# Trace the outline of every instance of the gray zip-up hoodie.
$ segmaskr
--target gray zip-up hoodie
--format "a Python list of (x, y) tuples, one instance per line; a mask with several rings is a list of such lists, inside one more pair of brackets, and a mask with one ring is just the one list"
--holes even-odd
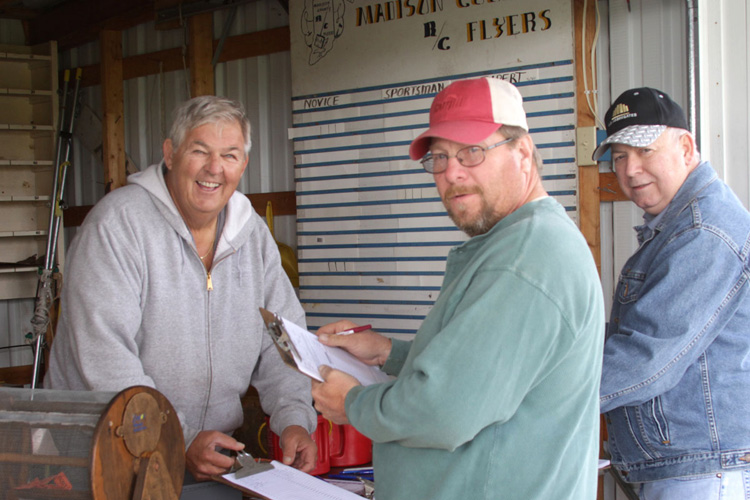
[(264, 326), (259, 311), (261, 306), (304, 327), (304, 312), (282, 267), (277, 245), (262, 219), (256, 214), (247, 197), (236, 191), (227, 204), (223, 229), (217, 245), (212, 269), (207, 273), (198, 255), (193, 238), (169, 194), (160, 163), (128, 178), (129, 185), (109, 193), (89, 213), (68, 250), (62, 296), (62, 307), (44, 386), (53, 389), (119, 391), (134, 385), (150, 385), (165, 395), (179, 413), (187, 448), (200, 430), (217, 430), (230, 433), (244, 422), (240, 399), (251, 383), (258, 390), (263, 410), (271, 416), (270, 428), (279, 435), (287, 425), (300, 425), (313, 432), (317, 417), (311, 405), (310, 380), (284, 364)]

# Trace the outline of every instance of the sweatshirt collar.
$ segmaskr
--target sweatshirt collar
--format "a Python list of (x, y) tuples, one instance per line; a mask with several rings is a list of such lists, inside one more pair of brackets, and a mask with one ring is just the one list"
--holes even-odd
[[(192, 242), (192, 236), (177, 208), (167, 188), (164, 173), (165, 165), (163, 161), (150, 166), (144, 170), (130, 175), (127, 179), (129, 184), (138, 185), (147, 191), (162, 203), (165, 215), (174, 227), (183, 237)], [(235, 249), (242, 245), (248, 236), (247, 231), (243, 230), (251, 221), (254, 209), (246, 196), (238, 192), (234, 192), (230, 198), (224, 210), (226, 217), (221, 237), (217, 247), (217, 256), (223, 248), (223, 241)]]

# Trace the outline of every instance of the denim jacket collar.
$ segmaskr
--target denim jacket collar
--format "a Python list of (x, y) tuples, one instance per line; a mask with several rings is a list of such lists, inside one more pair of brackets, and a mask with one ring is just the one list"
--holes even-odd
[(634, 227), (637, 234), (639, 245), (652, 239), (656, 233), (661, 231), (665, 226), (669, 226), (679, 215), (695, 198), (702, 191), (713, 182), (719, 178), (709, 162), (703, 161), (690, 173), (683, 184), (677, 192), (672, 200), (662, 212), (653, 218), (657, 220), (655, 225), (648, 222), (642, 225)]

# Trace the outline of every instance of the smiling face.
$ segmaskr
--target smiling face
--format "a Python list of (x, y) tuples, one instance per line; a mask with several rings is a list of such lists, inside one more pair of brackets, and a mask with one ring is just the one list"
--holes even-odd
[(613, 167), (619, 183), (625, 195), (648, 214), (657, 215), (669, 204), (690, 173), (699, 163), (694, 157), (695, 145), (692, 136), (688, 133), (682, 133), (676, 129), (666, 129), (651, 145), (644, 147), (635, 147), (616, 143), (611, 146)]
[[(540, 194), (541, 186), (537, 169), (532, 160), (533, 144), (529, 136), (525, 135), (505, 145), (486, 151), (484, 161), (473, 167), (466, 167), (460, 164), (455, 157), (456, 152), (469, 145), (442, 139), (434, 139), (430, 149), (433, 154), (445, 154), (450, 157), (447, 170), (433, 175), (438, 191), (450, 217), (459, 229), (472, 236), (486, 233), (499, 221), (517, 209), (522, 205)], [(478, 145), (484, 147), (501, 141), (505, 138), (501, 133), (497, 132)]]
[(167, 139), (163, 145), (164, 160), (167, 168), (166, 183), (171, 196), (189, 227), (198, 227), (213, 221), (224, 207), (236, 189), (247, 164), (243, 134), (238, 122), (221, 122), (207, 123), (188, 131), (178, 148), (174, 149), (171, 140)]

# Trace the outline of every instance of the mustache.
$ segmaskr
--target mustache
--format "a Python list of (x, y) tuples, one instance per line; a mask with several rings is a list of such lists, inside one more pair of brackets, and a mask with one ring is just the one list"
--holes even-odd
[(444, 199), (449, 199), (458, 196), (469, 194), (482, 194), (483, 190), (478, 186), (450, 186), (446, 191), (444, 195)]

